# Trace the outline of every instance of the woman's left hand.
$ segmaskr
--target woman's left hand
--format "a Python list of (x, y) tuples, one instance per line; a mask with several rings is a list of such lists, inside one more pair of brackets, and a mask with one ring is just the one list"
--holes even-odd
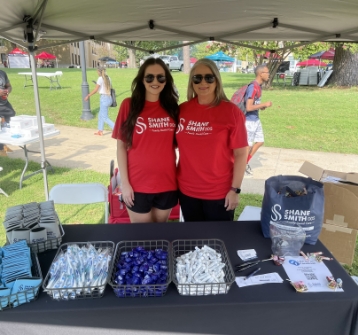
[(226, 196), (225, 199), (225, 206), (227, 211), (231, 210), (235, 210), (238, 206), (239, 202), (239, 195), (232, 191), (229, 191)]

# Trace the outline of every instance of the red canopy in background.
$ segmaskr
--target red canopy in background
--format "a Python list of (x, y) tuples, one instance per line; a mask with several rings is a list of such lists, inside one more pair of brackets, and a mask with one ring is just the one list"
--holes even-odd
[(14, 55), (14, 54), (27, 55), (27, 53), (18, 48), (14, 48), (9, 54)]
[(196, 63), (197, 59), (198, 58), (192, 57), (190, 59), (190, 63)]
[(318, 52), (314, 54), (309, 57), (311, 59), (318, 59), (333, 60), (335, 55), (335, 51), (332, 47), (330, 50)]
[(34, 57), (37, 59), (41, 59), (45, 60), (52, 59), (56, 59), (56, 56), (52, 54), (46, 52), (42, 52)]
[(266, 53), (262, 55), (264, 57), (262, 58), (269, 59), (270, 57), (274, 59), (278, 59), (281, 57), (276, 53), (271, 53), (270, 51), (266, 51), (268, 52), (264, 52)]
[(302, 61), (296, 64), (298, 66), (318, 66), (323, 67), (327, 66), (327, 64), (316, 59), (307, 59), (309, 60)]

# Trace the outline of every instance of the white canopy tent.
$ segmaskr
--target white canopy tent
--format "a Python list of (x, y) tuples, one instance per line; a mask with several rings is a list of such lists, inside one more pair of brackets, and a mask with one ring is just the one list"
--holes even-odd
[[(347, 41), (358, 42), (358, 0), (273, 0), (267, 1), (259, 0), (133, 0), (126, 2), (115, 0), (77, 0), (12, 0), (2, 3), (0, 14), (0, 36), (29, 49), (34, 81), (34, 90), (40, 137), (43, 138), (40, 103), (38, 93), (34, 55), (36, 39), (45, 38), (53, 41), (37, 50), (54, 45), (91, 39), (118, 44), (116, 41), (157, 40), (191, 41), (186, 45), (211, 40), (231, 43), (239, 45), (241, 41), (276, 40), (291, 40), (303, 45), (319, 41)], [(41, 155), (46, 197), (48, 196), (44, 143), (40, 141)]]

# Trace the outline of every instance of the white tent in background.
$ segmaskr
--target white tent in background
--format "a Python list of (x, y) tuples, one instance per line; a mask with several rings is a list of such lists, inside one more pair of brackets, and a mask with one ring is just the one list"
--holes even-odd
[(11, 68), (30, 68), (30, 64), (29, 55), (18, 48), (14, 48), (8, 55), (8, 67)]
[[(40, 103), (38, 93), (36, 70), (34, 55), (36, 48), (36, 40), (44, 36), (52, 42), (36, 50), (60, 44), (91, 39), (126, 46), (116, 41), (161, 41), (165, 40), (178, 41), (191, 41), (184, 44), (189, 45), (211, 40), (242, 45), (242, 41), (265, 41), (269, 40), (288, 41), (296, 41), (298, 46), (320, 41), (358, 41), (358, 6), (355, 0), (335, 1), (319, 0), (269, 0), (184, 0), (133, 0), (119, 4), (118, 0), (88, 0), (84, 1), (62, 0), (12, 0), (3, 2), (0, 12), (0, 36), (29, 49), (33, 75), (36, 110), (38, 120), (40, 137), (43, 138)], [(44, 143), (41, 139), (40, 145), (46, 197), (48, 196)], [(251, 46), (261, 52), (270, 50), (263, 48)], [(155, 51), (158, 52), (174, 48), (168, 47)], [(135, 48), (144, 51), (150, 51), (140, 48)]]

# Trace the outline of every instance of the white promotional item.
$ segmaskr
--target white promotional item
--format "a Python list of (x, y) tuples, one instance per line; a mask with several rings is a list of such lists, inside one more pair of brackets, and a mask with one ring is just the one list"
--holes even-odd
[(38, 228), (35, 228), (31, 229), (30, 234), (30, 243), (38, 243), (47, 241), (47, 233), (46, 228), (42, 227)]
[(29, 244), (30, 242), (30, 230), (26, 228), (19, 228), (13, 230), (11, 236), (12, 240), (11, 243), (15, 243), (24, 240)]

